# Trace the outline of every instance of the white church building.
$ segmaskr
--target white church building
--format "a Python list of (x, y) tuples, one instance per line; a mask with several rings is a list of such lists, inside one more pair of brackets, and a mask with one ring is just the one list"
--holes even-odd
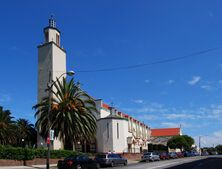
[[(96, 115), (97, 121), (97, 129), (96, 140), (90, 142), (84, 141), (83, 143), (78, 141), (74, 148), (79, 151), (94, 152), (106, 152), (110, 151), (120, 153), (127, 152), (134, 153), (138, 153), (147, 150), (150, 138), (151, 132), (150, 127), (130, 116), (106, 104), (100, 99), (95, 100), (99, 114)], [(47, 84), (50, 80), (54, 81), (63, 73), (65, 77), (66, 67), (66, 51), (61, 47), (60, 42), (60, 31), (56, 27), (56, 22), (52, 17), (49, 21), (49, 25), (44, 30), (44, 42), (38, 46), (38, 102), (48, 94), (45, 91)], [(50, 143), (53, 149), (63, 149), (64, 147), (63, 143), (56, 139)], [(38, 147), (45, 146), (45, 141), (39, 135), (37, 143)]]

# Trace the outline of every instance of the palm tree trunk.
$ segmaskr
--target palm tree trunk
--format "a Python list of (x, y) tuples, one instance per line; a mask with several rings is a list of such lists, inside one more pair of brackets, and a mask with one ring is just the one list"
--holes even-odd
[(76, 141), (74, 139), (73, 144), (73, 151), (76, 151)]

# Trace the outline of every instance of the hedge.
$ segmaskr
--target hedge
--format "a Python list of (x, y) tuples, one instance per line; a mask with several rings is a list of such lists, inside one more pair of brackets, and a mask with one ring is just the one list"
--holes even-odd
[[(0, 159), (5, 159), (22, 160), (31, 160), (35, 158), (46, 158), (47, 154), (47, 150), (45, 149), (34, 149), (17, 147), (5, 146), (0, 146)], [(74, 155), (83, 154), (81, 153), (69, 150), (50, 150), (50, 158), (63, 158)]]

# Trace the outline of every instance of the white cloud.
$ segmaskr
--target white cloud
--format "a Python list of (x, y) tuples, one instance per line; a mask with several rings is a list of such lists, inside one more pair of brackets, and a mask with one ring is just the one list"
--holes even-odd
[(168, 79), (167, 84), (171, 85), (171, 84), (175, 83), (175, 80), (169, 80)]
[(162, 122), (161, 125), (162, 126), (164, 127), (175, 128), (180, 126), (180, 124), (171, 122)]
[(138, 100), (133, 100), (133, 102), (140, 104), (142, 104), (144, 101), (140, 99), (136, 99)]
[(183, 118), (187, 118), (185, 119), (191, 118), (191, 119), (195, 117), (191, 114), (177, 114), (173, 113), (171, 114), (165, 114), (165, 117), (168, 119), (174, 119)]
[[(143, 101), (142, 107), (138, 108), (123, 108), (124, 111), (126, 111), (134, 113), (164, 113), (168, 112), (168, 109), (163, 106), (163, 105), (156, 103), (146, 103)], [(137, 102), (141, 103), (140, 99), (139, 101), (138, 99)]]
[(222, 143), (222, 130), (219, 130), (214, 132), (210, 135), (204, 135), (196, 136), (194, 137), (196, 145), (199, 145), (199, 136), (200, 138), (201, 147), (212, 147)]
[(188, 84), (193, 86), (194, 85), (198, 83), (200, 81), (201, 77), (199, 76), (195, 76), (191, 79), (193, 80), (188, 81)]
[(207, 108), (203, 107), (198, 109), (200, 110), (197, 110), (197, 113), (203, 117), (201, 118), (210, 119), (214, 119), (218, 121), (218, 120), (222, 120), (222, 105), (216, 105), (213, 104), (209, 107)]
[(153, 115), (143, 115), (139, 116), (136, 116), (134, 117), (142, 121), (145, 120), (154, 120), (158, 118), (157, 116)]
[(201, 88), (207, 90), (211, 90), (213, 88), (211, 86), (207, 85), (204, 85), (200, 86)]
[(162, 122), (161, 125), (162, 126), (164, 127), (175, 128), (181, 127), (182, 129), (183, 132), (183, 128), (192, 128), (194, 127), (190, 124), (183, 122)]

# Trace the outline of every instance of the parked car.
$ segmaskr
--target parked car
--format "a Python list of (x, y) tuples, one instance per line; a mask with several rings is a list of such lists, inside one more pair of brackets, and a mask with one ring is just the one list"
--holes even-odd
[(145, 162), (152, 161), (160, 161), (160, 157), (158, 153), (156, 152), (146, 152), (148, 153), (144, 153), (141, 158), (142, 161), (147, 161)]
[(184, 153), (184, 157), (191, 157), (195, 156), (195, 153), (191, 151), (192, 152), (187, 151), (185, 152)]
[(180, 158), (184, 157), (184, 156), (182, 152), (176, 152), (178, 158)]
[(169, 152), (169, 154), (170, 158), (174, 158), (172, 159), (178, 158), (177, 154), (174, 152)]
[(194, 152), (195, 157), (196, 156), (200, 156), (200, 153), (198, 152)]
[(78, 155), (76, 156), (72, 156), (68, 157), (63, 160), (59, 160), (57, 164), (58, 169), (99, 169), (100, 167), (99, 163), (98, 163), (94, 160), (90, 159), (88, 156), (84, 155)]
[(127, 165), (127, 159), (122, 157), (118, 154), (110, 153), (102, 153), (104, 154), (99, 154), (95, 157), (95, 161), (101, 165), (99, 166), (110, 166), (112, 167), (119, 164)]
[(166, 152), (161, 152), (159, 155), (159, 156), (161, 160), (165, 160), (170, 158), (168, 153)]

